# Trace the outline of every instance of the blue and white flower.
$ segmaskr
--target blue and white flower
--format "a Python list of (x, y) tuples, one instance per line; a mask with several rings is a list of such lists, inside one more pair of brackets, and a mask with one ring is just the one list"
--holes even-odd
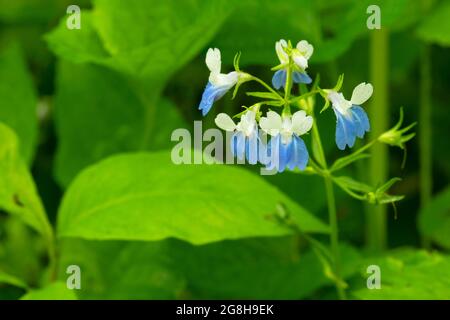
[[(312, 80), (305, 71), (308, 66), (308, 60), (312, 55), (314, 50), (313, 46), (305, 40), (301, 40), (297, 45), (292, 51), (292, 58), (294, 62), (294, 69), (292, 75), (292, 79), (294, 83), (303, 83), (308, 84), (312, 82)], [(283, 39), (276, 42), (275, 47), (277, 55), (280, 61), (281, 65), (285, 65), (285, 67), (275, 72), (275, 73), (272, 79), (272, 83), (275, 88), (278, 89), (285, 86), (287, 74), (287, 70), (289, 62), (289, 57), (285, 50), (288, 46), (287, 42)]]
[(292, 170), (297, 167), (301, 170), (305, 169), (309, 159), (309, 155), (305, 144), (303, 140), (300, 136), (308, 132), (312, 128), (313, 120), (312, 116), (307, 116), (305, 111), (301, 110), (296, 112), (291, 116), (285, 116), (281, 117), (278, 113), (271, 111), (268, 112), (266, 117), (261, 117), (260, 122), (261, 129), (272, 137), (267, 149), (268, 156), (267, 167), (268, 170), (277, 169), (278, 172), (281, 172), (288, 168)]
[(327, 96), (331, 103), (337, 118), (336, 133), (336, 143), (339, 149), (344, 150), (346, 146), (353, 147), (357, 137), (359, 138), (363, 138), (365, 133), (370, 130), (370, 125), (368, 117), (361, 105), (370, 98), (373, 92), (373, 86), (369, 83), (362, 83), (354, 88), (351, 99), (350, 101), (346, 100), (342, 94), (335, 91), (329, 91)]
[(234, 156), (241, 160), (245, 157), (249, 164), (257, 164), (259, 157), (259, 149), (258, 126), (256, 120), (256, 113), (249, 109), (241, 118), (239, 123), (237, 124), (232, 120), (230, 116), (224, 113), (219, 113), (215, 119), (216, 125), (223, 130), (234, 133), (231, 140), (231, 150)]
[(210, 48), (207, 53), (205, 62), (210, 71), (209, 80), (203, 93), (199, 108), (204, 116), (209, 112), (214, 102), (221, 98), (224, 95), (238, 82), (239, 78), (239, 73), (235, 71), (225, 74), (221, 73), (221, 55), (220, 50), (216, 48), (214, 49)]

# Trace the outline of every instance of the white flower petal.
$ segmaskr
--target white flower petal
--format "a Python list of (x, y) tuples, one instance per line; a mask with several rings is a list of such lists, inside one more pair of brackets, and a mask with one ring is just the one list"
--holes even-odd
[(308, 60), (302, 55), (298, 54), (294, 54), (293, 57), (294, 62), (303, 70), (305, 70), (308, 66)]
[(243, 132), (246, 136), (250, 136), (253, 132), (255, 129), (256, 125), (256, 121), (255, 119), (256, 115), (254, 111), (250, 110), (245, 113), (241, 118), (241, 120), (237, 126), (237, 130)]
[(278, 41), (277, 41), (275, 45), (275, 49), (278, 57), (281, 63), (288, 63), (289, 59), (288, 55), (287, 54), (284, 50), (285, 49), (282, 49), (287, 47), (287, 43), (286, 40), (282, 39)]
[(209, 70), (213, 73), (219, 74), (221, 70), (221, 54), (219, 49), (215, 48), (214, 49), (210, 48), (207, 52), (206, 58), (205, 61), (207, 66)]
[(250, 110), (249, 110), (242, 116), (241, 121), (245, 121), (247, 123), (251, 123), (253, 124), (255, 122), (256, 114), (254, 111)]
[(236, 129), (236, 125), (229, 115), (228, 115), (224, 113), (220, 113), (216, 116), (215, 121), (216, 125), (220, 128), (226, 131), (233, 131)]
[(232, 71), (227, 74), (217, 73), (219, 74), (211, 72), (209, 79), (209, 83), (210, 82), (215, 86), (224, 86), (231, 87), (235, 85), (238, 81), (239, 80), (239, 76), (237, 72), (236, 71)]
[(351, 99), (351, 103), (355, 105), (360, 105), (367, 101), (371, 96), (373, 92), (373, 86), (369, 83), (365, 83), (363, 82), (354, 88)]
[(260, 125), (261, 129), (270, 135), (275, 136), (279, 133), (282, 127), (282, 121), (281, 116), (277, 113), (273, 111), (269, 111), (268, 113), (267, 111), (266, 117), (261, 117), (260, 121)]
[(303, 41), (298, 42), (296, 47), (302, 54), (306, 59), (309, 59), (312, 55), (314, 51), (314, 47), (305, 40), (301, 40)]
[(308, 132), (312, 127), (313, 122), (313, 118), (311, 116), (307, 116), (305, 111), (304, 110), (300, 110), (300, 111), (295, 112), (292, 117), (292, 131), (298, 135), (302, 135)]
[(330, 101), (331, 101), (332, 105), (336, 110), (342, 114), (347, 114), (348, 109), (352, 106), (352, 103), (344, 98), (343, 94), (333, 91), (331, 91), (327, 96)]

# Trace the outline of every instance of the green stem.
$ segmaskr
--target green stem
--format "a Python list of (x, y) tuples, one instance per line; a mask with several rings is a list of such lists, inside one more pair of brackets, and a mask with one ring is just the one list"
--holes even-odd
[(327, 174), (323, 176), (325, 184), (327, 199), (330, 228), (330, 243), (333, 260), (333, 267), (336, 278), (337, 276), (336, 288), (339, 299), (344, 300), (346, 296), (344, 288), (339, 284), (342, 282), (340, 257), (339, 248), (339, 241), (337, 217), (336, 207), (333, 184), (327, 168), (327, 165), (318, 128), (316, 122), (314, 122), (312, 130), (313, 138), (314, 142), (313, 143), (315, 150), (315, 156), (317, 160)]
[(276, 91), (267, 84), (262, 80), (257, 77), (253, 76), (251, 76), (251, 79), (259, 83), (266, 88), (266, 89), (272, 93), (277, 95), (280, 99), (280, 100), (284, 100), (282, 96)]
[[(375, 89), (369, 113), (369, 117), (371, 120), (371, 137), (375, 138), (388, 129), (388, 70), (389, 66), (388, 57), (389, 32), (384, 28), (371, 32), (370, 44), (371, 62), (371, 81)], [(366, 214), (366, 224), (367, 246), (370, 251), (375, 252), (379, 252), (385, 249), (387, 244), (387, 226), (386, 207), (381, 205), (377, 206), (372, 206), (367, 207)], [(369, 171), (370, 173), (369, 179), (372, 185), (378, 185), (387, 179), (388, 171), (388, 150), (386, 145), (382, 144), (375, 144), (372, 150), (372, 156), (369, 161), (370, 165)]]
[(285, 103), (284, 108), (282, 112), (282, 114), (290, 115), (290, 101), (289, 103), (292, 85), (292, 62), (290, 57), (289, 59), (289, 66), (286, 73), (285, 93), (284, 98)]
[[(430, 53), (431, 49), (428, 45), (424, 43), (421, 48), (420, 71), (420, 101), (419, 116), (420, 120), (419, 125), (420, 166), (420, 199), (422, 209), (430, 202), (432, 195), (432, 165), (431, 126), (431, 116), (432, 112), (431, 95), (432, 80), (431, 79), (431, 62)], [(423, 10), (428, 10), (431, 4), (429, 0), (423, 0)], [(425, 238), (422, 241), (424, 247), (429, 247), (430, 243), (429, 239)]]
[[(335, 201), (334, 190), (332, 182), (330, 176), (324, 178), (325, 182), (329, 215), (329, 219), (331, 231), (330, 238), (331, 246), (331, 250), (333, 258), (333, 265), (335, 274), (338, 279), (341, 280), (341, 268), (339, 248), (338, 228), (337, 219), (336, 206)], [(336, 287), (339, 299), (343, 300), (346, 299), (345, 291), (341, 285), (337, 282)]]

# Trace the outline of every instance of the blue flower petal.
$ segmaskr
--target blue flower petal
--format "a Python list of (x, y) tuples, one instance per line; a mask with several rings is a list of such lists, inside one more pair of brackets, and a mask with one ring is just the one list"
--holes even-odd
[(291, 156), (293, 147), (292, 142), (285, 144), (281, 142), (280, 144), (279, 142), (279, 155), (278, 172), (283, 172), (286, 168)]
[(281, 136), (277, 135), (271, 139), (270, 143), (267, 144), (268, 160), (265, 164), (267, 170), (271, 170), (275, 169), (279, 172), (284, 172), (288, 167), (291, 171), (296, 167), (301, 170), (305, 169), (309, 159), (309, 155), (305, 144), (303, 140), (297, 135), (293, 135), (291, 140), (288, 144), (283, 144), (281, 140)]
[(241, 132), (235, 132), (232, 137), (231, 140), (231, 150), (232, 154), (240, 160), (244, 159), (245, 153), (245, 139), (246, 141), (244, 134)]
[(280, 138), (281, 140), (280, 134), (276, 136), (271, 138), (267, 145), (267, 152), (265, 161), (266, 167), (267, 170), (271, 170), (278, 169), (279, 167), (279, 153)]
[(205, 116), (210, 110), (214, 102), (221, 98), (230, 88), (227, 86), (223, 86), (217, 87), (213, 86), (210, 82), (208, 82), (202, 95), (202, 98), (198, 109), (202, 111), (202, 115)]
[(286, 80), (287, 75), (286, 70), (282, 69), (277, 71), (276, 71), (274, 75), (273, 74), (272, 83), (273, 87), (277, 89), (277, 90), (285, 86)]
[(245, 145), (245, 155), (247, 160), (249, 164), (256, 164), (258, 161), (258, 145), (259, 143), (258, 136), (257, 132), (254, 132), (252, 136), (246, 138)]
[(267, 135), (263, 134), (262, 132), (262, 136), (258, 135), (258, 160), (262, 165), (266, 165), (269, 163), (270, 157), (269, 159), (270, 149), (270, 141), (268, 144), (267, 139)]
[(293, 82), (296, 83), (300, 83), (309, 84), (313, 81), (312, 80), (307, 73), (297, 72), (299, 71), (294, 71), (293, 74)]
[(354, 145), (356, 138), (356, 127), (353, 118), (348, 116), (342, 115), (338, 110), (334, 109), (337, 118), (336, 133), (336, 144), (340, 150), (344, 150), (347, 144), (350, 148)]
[(368, 117), (364, 109), (357, 105), (353, 105), (350, 109), (355, 126), (356, 134), (359, 138), (363, 138), (365, 133), (366, 132), (370, 131), (370, 125)]
[(297, 167), (301, 170), (305, 169), (309, 159), (309, 154), (307, 150), (306, 146), (303, 140), (299, 136), (295, 135), (294, 135), (291, 142), (292, 146), (292, 151), (288, 165), (289, 169), (292, 170), (296, 167)]

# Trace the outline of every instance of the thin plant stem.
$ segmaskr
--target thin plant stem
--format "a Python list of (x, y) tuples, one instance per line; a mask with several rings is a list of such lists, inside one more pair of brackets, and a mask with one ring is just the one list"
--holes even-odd
[[(327, 197), (327, 201), (329, 214), (330, 229), (331, 235), (330, 233), (331, 250), (333, 259), (334, 269), (335, 274), (340, 281), (341, 279), (341, 267), (339, 247), (337, 216), (335, 200), (334, 192), (334, 188), (330, 177), (328, 176), (324, 178), (325, 180), (325, 184)], [(336, 287), (339, 299), (343, 300), (346, 299), (344, 288), (337, 282)]]
[[(323, 176), (325, 184), (329, 217), (330, 229), (330, 243), (333, 261), (333, 267), (336, 278), (337, 276), (336, 288), (339, 299), (344, 300), (346, 299), (345, 289), (340, 284), (342, 279), (341, 274), (341, 267), (339, 247), (339, 239), (337, 217), (335, 198), (333, 185), (330, 174), (327, 174)], [(316, 159), (323, 167), (324, 171), (328, 173), (327, 165), (318, 128), (316, 122), (314, 122), (312, 130), (313, 137), (317, 152)]]
[(285, 103), (284, 108), (282, 113), (285, 114), (290, 114), (290, 104), (289, 102), (291, 93), (292, 85), (292, 62), (290, 57), (289, 60), (289, 66), (287, 69), (286, 74), (285, 92), (284, 99)]
[[(388, 31), (384, 28), (371, 32), (370, 45), (370, 67), (371, 81), (375, 89), (369, 113), (369, 117), (371, 120), (371, 137), (375, 138), (388, 129), (389, 116), (388, 103), (388, 73), (389, 63), (388, 59), (389, 35)], [(386, 248), (387, 244), (387, 211), (385, 206), (377, 205), (379, 206), (367, 205), (366, 210), (366, 240), (368, 249), (373, 252), (380, 252)], [(375, 144), (372, 150), (372, 156), (369, 161), (369, 179), (372, 185), (377, 185), (386, 180), (388, 173), (388, 150), (386, 145), (382, 144)]]
[(253, 76), (251, 76), (251, 79), (259, 83), (263, 86), (270, 92), (278, 96), (280, 100), (284, 100), (282, 96), (276, 91), (273, 89), (267, 84), (262, 80), (257, 77)]

